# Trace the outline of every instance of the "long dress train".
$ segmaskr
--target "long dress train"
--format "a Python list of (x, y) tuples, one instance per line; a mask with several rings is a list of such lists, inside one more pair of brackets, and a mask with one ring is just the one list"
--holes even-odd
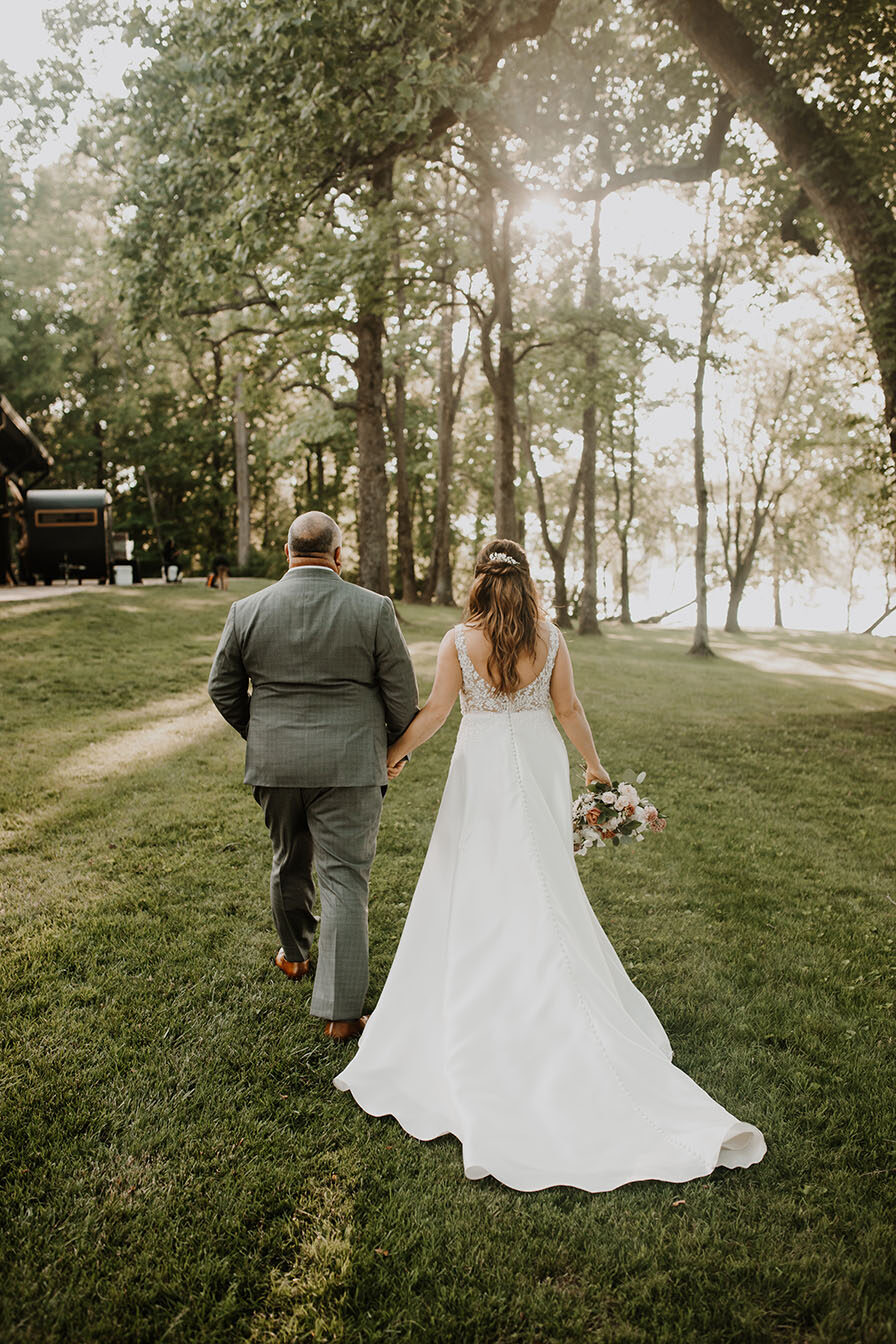
[(644, 1178), (680, 1182), (707, 1174), (717, 1166), (744, 1167), (759, 1161), (767, 1149), (760, 1130), (735, 1118), (673, 1064), (669, 1040), (647, 1000), (632, 983), (587, 901), (573, 858), (568, 757), (551, 713), (549, 687), (560, 634), (551, 626), (547, 662), (535, 681), (512, 696), (501, 696), (474, 670), (460, 625), (454, 633), (463, 678), (462, 721), (434, 831), (392, 968), (353, 1059), (334, 1081), (372, 1115), (392, 1114), (410, 1135), (425, 1141), (450, 1132), (462, 1142), (464, 1171), (471, 1180), (490, 1175), (518, 1191), (565, 1185), (597, 1192)]

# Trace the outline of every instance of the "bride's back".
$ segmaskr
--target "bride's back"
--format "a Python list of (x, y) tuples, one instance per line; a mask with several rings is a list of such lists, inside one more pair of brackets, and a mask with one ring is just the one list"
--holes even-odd
[[(522, 689), (536, 680), (544, 667), (549, 655), (549, 624), (542, 620), (537, 623), (536, 650), (534, 658), (526, 648), (521, 648), (515, 661), (517, 680), (517, 689)], [(467, 651), (477, 673), (489, 684), (494, 684), (488, 670), (488, 663), (493, 651), (493, 645), (484, 629), (479, 625), (466, 621), (463, 627)]]

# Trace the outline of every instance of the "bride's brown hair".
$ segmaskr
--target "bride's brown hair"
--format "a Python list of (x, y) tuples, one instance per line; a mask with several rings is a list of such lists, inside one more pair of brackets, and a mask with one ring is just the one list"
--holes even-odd
[(491, 645), (487, 668), (491, 682), (502, 693), (512, 693), (519, 687), (517, 664), (523, 652), (534, 659), (537, 652), (538, 624), (542, 611), (524, 550), (516, 542), (506, 539), (496, 539), (485, 544), (477, 557), (472, 583), (463, 620), (483, 630)]

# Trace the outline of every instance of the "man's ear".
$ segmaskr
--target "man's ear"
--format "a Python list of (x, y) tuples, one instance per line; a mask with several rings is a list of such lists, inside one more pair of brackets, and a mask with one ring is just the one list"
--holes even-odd
[(342, 547), (338, 545), (333, 552), (333, 557), (334, 563), (338, 568), (341, 564)]
[(288, 542), (284, 544), (284, 552), (286, 557), (288, 561), (290, 557), (289, 547)]

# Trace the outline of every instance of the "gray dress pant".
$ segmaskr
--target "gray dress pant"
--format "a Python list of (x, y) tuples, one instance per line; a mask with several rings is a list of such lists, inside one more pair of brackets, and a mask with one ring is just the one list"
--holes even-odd
[(320, 892), (321, 925), (310, 1013), (325, 1020), (355, 1020), (362, 1014), (368, 983), (368, 887), (383, 802), (383, 791), (379, 785), (348, 787), (271, 787), (257, 785), (252, 792), (262, 809), (272, 842), (273, 856), (270, 887), (272, 914), (287, 959), (295, 961), (308, 960), (318, 919), (313, 915), (314, 888), (312, 864), (316, 870)]

